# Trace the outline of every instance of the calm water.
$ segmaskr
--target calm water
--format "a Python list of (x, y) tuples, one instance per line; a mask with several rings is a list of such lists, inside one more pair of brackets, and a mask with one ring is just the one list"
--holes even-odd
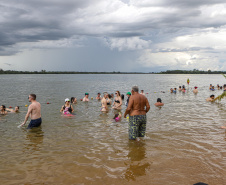
[[(4, 104), (8, 107), (17, 105), (21, 106), (21, 112), (17, 114), (10, 114), (0, 117), (0, 184), (8, 185), (27, 184), (57, 184), (61, 185), (80, 184), (130, 184), (169, 185), (178, 184), (189, 185), (199, 182), (204, 182), (210, 185), (224, 185), (226, 181), (226, 132), (220, 127), (226, 123), (226, 98), (218, 103), (211, 103), (204, 100), (212, 94), (219, 95), (222, 91), (209, 92), (208, 87), (210, 83), (214, 85), (226, 83), (225, 77), (219, 75), (122, 75), (0, 75), (0, 104)], [(147, 128), (145, 141), (133, 142), (128, 140), (128, 123), (126, 118), (116, 124), (112, 120), (114, 111), (103, 115), (100, 111), (100, 102), (92, 99), (88, 104), (80, 101), (74, 106), (76, 114), (75, 118), (63, 118), (59, 112), (65, 98), (75, 96), (79, 99), (83, 98), (85, 92), (89, 92), (91, 97), (95, 98), (97, 92), (108, 92), (113, 93), (117, 90), (124, 94), (130, 90), (132, 85), (138, 85), (147, 95), (151, 108), (147, 115)], [(24, 119), (27, 109), (24, 105), (29, 104), (27, 97), (31, 93), (36, 93), (38, 101), (42, 104), (42, 111), (43, 125), (39, 128), (29, 130), (17, 127)], [(189, 90), (186, 94), (179, 93), (175, 94), (168, 93), (170, 88), (178, 87), (180, 85), (186, 85)], [(166, 105), (160, 109), (153, 105), (159, 96)], [(193, 86), (198, 86), (199, 93), (195, 96), (192, 91)], [(185, 84), (188, 77), (190, 81), (190, 85)], [(126, 107), (123, 106), (123, 113)]]

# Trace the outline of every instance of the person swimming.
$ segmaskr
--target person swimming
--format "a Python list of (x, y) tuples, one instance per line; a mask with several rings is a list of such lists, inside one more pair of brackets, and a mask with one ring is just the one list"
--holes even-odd
[(75, 111), (74, 110), (71, 104), (70, 105), (70, 101), (69, 98), (66, 98), (65, 101), (65, 105), (63, 106), (62, 107), (60, 111), (61, 112), (65, 115), (70, 114), (71, 114)]
[(163, 106), (164, 104), (164, 102), (163, 104), (161, 98), (157, 98), (157, 102), (153, 105), (158, 106)]
[(96, 100), (101, 100), (102, 99), (101, 94), (100, 92), (98, 93), (97, 94)]
[(211, 96), (210, 94), (210, 97), (206, 99), (206, 101), (213, 102), (215, 97), (216, 96), (212, 94)]
[(193, 92), (195, 94), (199, 93), (198, 92), (197, 88), (199, 87), (195, 86)]
[(1, 105), (0, 110), (0, 114), (2, 115), (6, 115), (7, 114), (6, 107), (5, 105)]
[(82, 101), (87, 102), (89, 101), (89, 93), (85, 93), (85, 96)]
[(117, 122), (120, 121), (122, 116), (121, 113), (116, 113), (118, 114), (115, 114), (113, 119)]
[(6, 108), (7, 111), (14, 113), (18, 113), (19, 111), (19, 106), (16, 106), (15, 109), (10, 109)]
[(77, 98), (75, 97), (71, 97), (71, 102), (72, 104), (76, 104), (77, 102)]

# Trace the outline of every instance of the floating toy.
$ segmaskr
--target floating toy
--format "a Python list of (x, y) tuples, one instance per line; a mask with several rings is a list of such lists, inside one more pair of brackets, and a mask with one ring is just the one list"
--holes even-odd
[(48, 101), (47, 104), (50, 104)]
[(91, 97), (91, 100), (93, 100), (93, 97)]
[(25, 105), (26, 108), (28, 105)]
[(82, 99), (81, 100), (82, 102)]
[(9, 108), (12, 108), (12, 106), (9, 106)]

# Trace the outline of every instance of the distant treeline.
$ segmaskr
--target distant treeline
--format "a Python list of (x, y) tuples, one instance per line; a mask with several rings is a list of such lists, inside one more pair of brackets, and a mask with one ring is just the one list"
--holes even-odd
[(170, 70), (158, 72), (151, 72), (147, 73), (141, 72), (122, 72), (118, 71), (108, 72), (86, 72), (68, 71), (48, 71), (44, 70), (38, 71), (21, 71), (9, 70), (3, 71), (5, 70), (0, 69), (0, 74), (226, 74), (226, 71), (210, 71), (212, 70), (205, 71), (195, 70), (197, 69), (191, 70)]
[(112, 72), (84, 72), (68, 71), (48, 71), (44, 70), (38, 71), (21, 71), (9, 70), (3, 71), (5, 70), (0, 69), (0, 74), (145, 74), (147, 73), (137, 72), (118, 72), (120, 71), (116, 72), (114, 71)]
[(162, 74), (225, 74), (226, 72), (226, 71), (212, 71), (210, 70), (206, 71), (202, 71), (195, 69), (191, 70), (169, 70), (161, 72), (159, 73)]

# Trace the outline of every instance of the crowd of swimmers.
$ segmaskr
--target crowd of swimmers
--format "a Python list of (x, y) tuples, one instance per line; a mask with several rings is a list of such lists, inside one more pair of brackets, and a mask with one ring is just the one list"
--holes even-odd
[[(118, 112), (120, 113), (115, 114), (114, 119), (115, 121), (119, 121), (121, 119), (121, 115), (120, 110), (122, 109), (122, 105), (124, 98), (124, 94), (122, 94), (118, 91), (116, 91), (114, 95), (113, 93), (110, 94), (106, 92), (103, 93), (103, 97), (101, 97), (101, 92), (97, 93), (97, 95), (95, 99), (101, 101), (101, 111), (104, 112), (108, 112), (110, 107), (111, 105), (111, 109), (120, 111)], [(64, 115), (73, 115), (74, 109), (72, 105), (72, 104), (76, 104), (78, 100), (77, 99), (76, 97), (71, 97), (71, 99), (67, 98), (65, 100), (65, 104), (61, 107), (60, 112)], [(18, 113), (19, 111), (19, 106), (16, 106), (13, 110), (11, 107), (7, 109), (5, 105), (1, 105), (0, 110), (0, 115), (5, 115), (9, 113)], [(164, 104), (161, 99), (162, 98), (157, 98), (157, 102), (153, 105), (160, 107), (164, 105)], [(126, 92), (127, 99), (124, 105), (128, 106), (129, 100), (131, 96), (131, 92)], [(89, 98), (89, 93), (85, 93), (85, 95), (83, 99), (81, 99), (81, 101), (86, 102), (90, 101)], [(183, 93), (187, 92), (184, 84), (183, 86), (179, 86), (178, 91)], [(226, 91), (226, 84), (222, 85), (224, 86), (219, 86), (219, 84), (217, 84), (217, 89), (220, 90)], [(215, 95), (211, 94), (209, 98), (206, 99), (206, 101), (210, 101), (211, 102), (215, 100)], [(215, 90), (214, 86), (210, 83), (209, 89), (210, 91), (214, 91)], [(172, 93), (177, 93), (177, 88), (171, 88), (170, 91)], [(193, 93), (197, 94), (198, 93), (197, 86), (195, 86), (193, 90)], [(141, 90), (140, 94), (144, 95), (145, 96), (144, 90)]]

